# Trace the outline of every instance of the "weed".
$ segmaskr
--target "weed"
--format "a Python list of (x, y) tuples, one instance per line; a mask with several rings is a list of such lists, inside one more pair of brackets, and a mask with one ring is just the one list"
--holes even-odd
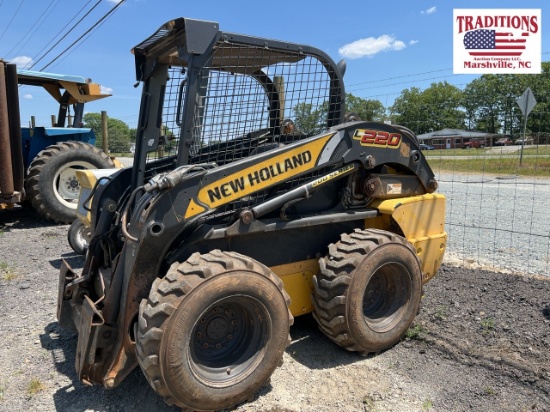
[(4, 273), (2, 274), (2, 278), (5, 280), (10, 281), (16, 279), (18, 275), (17, 272), (10, 268), (6, 268), (8, 269), (4, 269)]
[(422, 410), (427, 411), (428, 411), (433, 408), (433, 403), (430, 399), (426, 399), (422, 404)]
[(487, 396), (488, 395), (492, 396), (496, 394), (495, 390), (491, 387), (486, 387), (484, 388), (484, 392)]
[(446, 320), (447, 318), (447, 310), (446, 306), (442, 305), (436, 308), (436, 311), (434, 315), (435, 319), (442, 320)]
[(3, 277), (5, 280), (10, 281), (15, 279), (16, 277), (17, 279), (17, 273), (13, 272), (7, 272)]
[(0, 400), (1, 402), (4, 398), (5, 389), (4, 385), (0, 382)]
[(372, 412), (376, 411), (376, 407), (375, 402), (371, 397), (372, 396), (366, 395), (363, 400), (364, 410), (367, 412)]
[(485, 318), (481, 320), (481, 325), (483, 330), (483, 334), (485, 335), (489, 333), (490, 333), (491, 330), (494, 329), (495, 324), (494, 323), (494, 319), (492, 318)]
[(0, 264), (0, 270), (2, 273), (2, 278), (9, 281), (15, 279), (18, 275), (15, 269), (10, 267), (7, 262), (1, 261)]
[(27, 393), (32, 396), (45, 389), (45, 387), (43, 383), (38, 379), (37, 378), (33, 378), (30, 382), (27, 389)]
[(422, 336), (420, 335), (425, 332), (421, 325), (414, 325), (416, 326), (411, 326), (407, 331), (405, 336), (409, 339), (416, 340), (422, 340)]

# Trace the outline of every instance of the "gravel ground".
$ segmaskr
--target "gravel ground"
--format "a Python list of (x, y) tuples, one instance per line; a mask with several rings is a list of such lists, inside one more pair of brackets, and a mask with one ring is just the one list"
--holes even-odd
[[(235, 411), (266, 411), (270, 412), (309, 411), (550, 411), (550, 277), (529, 275), (523, 276), (446, 265), (426, 287), (422, 308), (409, 337), (391, 349), (376, 356), (364, 358), (344, 351), (332, 343), (319, 332), (312, 317), (308, 315), (298, 318), (291, 330), (292, 343), (286, 350), (283, 366), (277, 369), (268, 385), (259, 392), (253, 401), (237, 407)], [(0, 362), (0, 411), (173, 411), (150, 388), (140, 371), (136, 370), (118, 388), (87, 387), (78, 382), (74, 369), (76, 336), (58, 327), (55, 317), (58, 273), (61, 258), (67, 259), (76, 270), (82, 267), (83, 259), (73, 253), (66, 241), (68, 226), (47, 224), (30, 210), (16, 209), (0, 212)]]

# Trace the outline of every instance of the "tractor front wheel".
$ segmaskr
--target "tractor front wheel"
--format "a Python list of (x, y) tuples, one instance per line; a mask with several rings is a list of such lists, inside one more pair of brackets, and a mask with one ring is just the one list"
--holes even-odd
[(332, 340), (349, 351), (355, 351), (365, 354), (381, 351), (394, 345), (402, 338), (412, 323), (419, 309), (422, 287), (422, 275), (420, 263), (413, 248), (404, 238), (387, 231), (368, 229), (342, 235), (339, 242), (330, 245), (328, 255), (319, 261), (320, 267), (319, 273), (313, 278), (314, 288), (314, 316), (321, 330)]
[(276, 367), (281, 364), (284, 351), (289, 341), (289, 327), (293, 320), (288, 308), (290, 300), (283, 288), (281, 280), (262, 264), (238, 253), (215, 250), (207, 254), (193, 254), (186, 262), (173, 264), (165, 277), (154, 282), (148, 299), (141, 302), (138, 323), (136, 327), (136, 351), (140, 365), (151, 386), (170, 404), (193, 410), (218, 410), (228, 408), (251, 398), (270, 377)]
[(78, 198), (80, 191), (80, 186), (76, 177), (76, 170), (114, 168), (114, 163), (106, 154), (88, 143), (68, 141), (56, 144), (48, 147), (40, 152), (32, 162), (30, 166), (26, 182), (27, 194), (38, 213), (47, 219), (60, 223), (68, 224), (75, 221)]

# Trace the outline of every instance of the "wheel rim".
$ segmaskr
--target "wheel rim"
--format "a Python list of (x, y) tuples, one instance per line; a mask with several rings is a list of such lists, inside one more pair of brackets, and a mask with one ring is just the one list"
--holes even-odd
[(91, 236), (91, 228), (81, 223), (81, 226), (80, 224), (77, 231), (76, 231), (74, 240), (81, 250), (85, 250), (88, 247)]
[(412, 281), (412, 277), (408, 270), (403, 265), (396, 263), (390, 263), (381, 266), (375, 272), (366, 287), (363, 299), (363, 314), (366, 324), (373, 330), (380, 332), (390, 331), (403, 317), (406, 312), (406, 303), (411, 299)]
[(68, 163), (58, 170), (55, 175), (53, 181), (53, 191), (58, 201), (65, 206), (72, 209), (77, 209), (77, 202), (80, 191), (80, 185), (77, 179), (76, 170), (81, 170), (94, 169), (97, 167), (88, 162), (80, 161), (74, 161)]
[(261, 360), (265, 344), (270, 338), (271, 330), (268, 310), (257, 300), (248, 296), (233, 296), (219, 301), (210, 306), (200, 317), (193, 330), (190, 342), (191, 356), (190, 362), (192, 370), (198, 379), (211, 385), (223, 386), (245, 378), (253, 371)]

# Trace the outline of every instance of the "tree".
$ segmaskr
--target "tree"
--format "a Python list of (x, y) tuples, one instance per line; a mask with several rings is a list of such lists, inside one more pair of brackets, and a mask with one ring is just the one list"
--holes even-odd
[(394, 104), (391, 108), (392, 117), (396, 123), (409, 128), (419, 134), (425, 133), (446, 128), (464, 129), (465, 125), (465, 120), (466, 114), (462, 107), (463, 96), (461, 90), (445, 81), (445, 82), (432, 83), (431, 86), (423, 91), (415, 87), (402, 91), (401, 95), (395, 100)]
[(368, 99), (364, 99), (357, 97), (350, 93), (347, 93), (345, 103), (345, 113), (353, 113), (357, 114), (360, 119), (366, 121), (376, 121), (380, 122), (384, 120), (385, 115), (385, 111), (384, 107), (380, 101), (376, 100)]
[(419, 134), (429, 132), (429, 128), (424, 119), (427, 119), (427, 113), (423, 113), (426, 109), (422, 97), (422, 93), (420, 89), (415, 87), (409, 89), (403, 90), (398, 98), (394, 102), (390, 109), (390, 111), (392, 122), (406, 127)]
[[(108, 144), (111, 152), (125, 152), (129, 151), (131, 141), (135, 140), (135, 135), (132, 135), (128, 126), (125, 122), (115, 118), (108, 118), (107, 122), (108, 136)], [(83, 120), (86, 126), (92, 129), (96, 136), (96, 146), (101, 147), (103, 134), (102, 132), (101, 117), (101, 113), (87, 113), (83, 116)]]
[(322, 104), (320, 108), (314, 109), (312, 104), (308, 103), (299, 103), (293, 108), (294, 114), (295, 124), (298, 130), (306, 134), (315, 134), (325, 129), (326, 127), (327, 104)]
[(523, 116), (516, 100), (529, 86), (535, 95), (537, 103), (529, 117), (527, 126), (530, 131), (539, 132), (545, 132), (550, 130), (550, 101), (548, 93), (550, 89), (550, 62), (542, 62), (542, 73), (535, 75), (515, 74), (483, 75), (469, 83), (465, 90), (465, 105), (470, 123), (477, 129), (491, 133), (501, 133), (518, 136), (523, 131)]

